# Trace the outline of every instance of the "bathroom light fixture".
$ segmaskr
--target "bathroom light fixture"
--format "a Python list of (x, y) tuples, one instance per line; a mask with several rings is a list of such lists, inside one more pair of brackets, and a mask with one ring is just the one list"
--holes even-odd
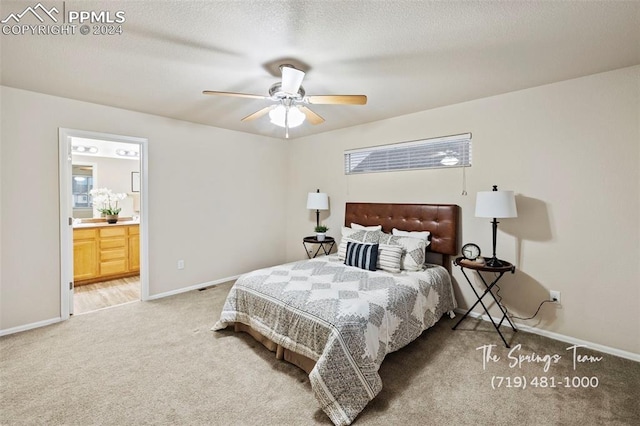
[(497, 185), (493, 185), (493, 191), (482, 191), (477, 193), (475, 216), (478, 217), (493, 218), (492, 224), (493, 240), (493, 257), (485, 263), (491, 267), (500, 267), (504, 265), (496, 256), (496, 244), (497, 228), (498, 222), (495, 218), (512, 218), (517, 217), (517, 210), (513, 191), (498, 191)]
[(279, 105), (270, 111), (269, 115), (271, 123), (283, 128), (287, 126), (286, 120), (288, 114), (288, 127), (293, 128), (298, 126), (302, 124), (305, 120), (305, 115), (295, 106), (287, 108), (285, 105)]
[(139, 153), (135, 151), (131, 150), (132, 151), (122, 149), (118, 149), (117, 151), (116, 149), (116, 154), (121, 156), (130, 157), (138, 157), (139, 155)]
[(318, 188), (316, 193), (308, 193), (307, 204), (307, 209), (312, 210), (316, 209), (316, 214), (317, 226), (319, 226), (319, 218), (320, 210), (328, 210), (329, 206), (328, 193), (320, 193)]
[(79, 153), (87, 153), (94, 154), (98, 153), (98, 148), (94, 146), (74, 145), (72, 147), (72, 151)]

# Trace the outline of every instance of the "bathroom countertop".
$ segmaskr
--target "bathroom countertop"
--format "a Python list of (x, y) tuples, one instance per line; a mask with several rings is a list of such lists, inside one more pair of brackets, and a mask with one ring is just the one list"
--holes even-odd
[(111, 227), (120, 226), (139, 225), (139, 221), (129, 220), (118, 220), (118, 222), (114, 224), (110, 224), (105, 221), (73, 224), (73, 228), (76, 229), (94, 228), (99, 227)]

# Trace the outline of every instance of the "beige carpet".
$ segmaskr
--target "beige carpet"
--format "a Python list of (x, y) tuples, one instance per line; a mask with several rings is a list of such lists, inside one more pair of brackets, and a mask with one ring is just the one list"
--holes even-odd
[[(256, 425), (288, 425), (331, 424), (316, 402), (305, 374), (295, 367), (275, 359), (273, 354), (243, 334), (209, 331), (217, 319), (230, 283), (199, 292), (195, 291), (155, 301), (129, 304), (72, 318), (64, 323), (1, 338), (0, 382), (1, 390), (0, 420), (3, 425)], [(361, 414), (354, 425), (458, 425), (477, 424), (510, 425), (637, 425), (640, 418), (640, 364), (612, 356), (584, 350), (580, 353), (604, 357), (600, 362), (581, 364), (573, 371), (568, 344), (525, 333), (507, 333), (513, 344), (523, 344), (518, 354), (561, 355), (562, 359), (545, 373), (541, 363), (525, 363), (521, 368), (509, 366), (508, 353), (493, 330), (477, 320), (466, 320), (458, 331), (450, 330), (455, 321), (445, 318), (406, 348), (388, 356), (380, 371), (384, 388)], [(531, 385), (531, 378), (540, 376), (555, 377), (597, 377), (598, 385), (593, 388), (537, 388)], [(509, 377), (513, 386), (517, 377), (524, 376), (529, 382), (526, 389), (502, 387), (492, 391), (492, 376)], [(497, 344), (493, 352), (502, 358), (483, 369), (481, 351), (475, 349), (486, 344)]]

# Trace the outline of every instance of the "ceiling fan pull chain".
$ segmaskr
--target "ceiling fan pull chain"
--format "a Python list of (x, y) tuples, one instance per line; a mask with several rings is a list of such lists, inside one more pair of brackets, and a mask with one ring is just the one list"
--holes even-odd
[(285, 138), (289, 139), (289, 113), (290, 105), (288, 104), (286, 105), (285, 116)]

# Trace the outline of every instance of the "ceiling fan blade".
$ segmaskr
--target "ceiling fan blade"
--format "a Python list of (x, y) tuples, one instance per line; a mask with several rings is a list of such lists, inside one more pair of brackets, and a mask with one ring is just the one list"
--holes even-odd
[(272, 105), (261, 109), (241, 119), (241, 121), (251, 121), (261, 117), (265, 115), (272, 110), (276, 106)]
[(304, 72), (292, 67), (293, 66), (284, 65), (281, 67), (282, 75), (282, 79), (281, 90), (286, 93), (292, 95), (296, 95), (298, 92), (305, 74)]
[(204, 90), (202, 93), (206, 95), (215, 95), (235, 97), (254, 99), (268, 99), (268, 97), (260, 95), (246, 94), (242, 93), (230, 92), (212, 91), (208, 90)]
[(323, 123), (325, 119), (305, 106), (299, 106), (298, 108), (305, 114), (306, 118), (311, 124), (315, 125)]
[(367, 97), (364, 95), (316, 95), (312, 96), (307, 96), (305, 99), (311, 104), (338, 104), (361, 105), (365, 105), (367, 102)]

